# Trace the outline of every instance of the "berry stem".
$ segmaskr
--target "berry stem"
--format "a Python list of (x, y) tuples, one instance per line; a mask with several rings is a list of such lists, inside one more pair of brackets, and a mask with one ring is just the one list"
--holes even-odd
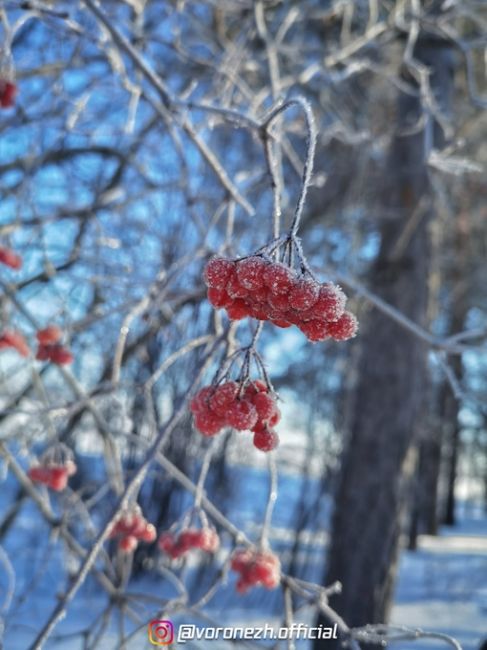
[(270, 178), (270, 182), (273, 195), (273, 236), (275, 240), (279, 237), (280, 229), (280, 223), (282, 211), (281, 206), (281, 189), (280, 178), (277, 167), (277, 162), (275, 157), (272, 139), (267, 125), (266, 127), (262, 129), (262, 138), (264, 147), (265, 157)]
[(267, 456), (268, 461), (269, 475), (270, 480), (268, 498), (266, 506), (265, 515), (259, 543), (259, 549), (262, 551), (268, 547), (268, 536), (273, 513), (274, 507), (277, 500), (277, 489), (278, 477), (276, 461), (274, 453), (270, 452)]
[(298, 106), (303, 110), (305, 118), (307, 130), (306, 149), (306, 157), (303, 169), (301, 189), (298, 199), (294, 216), (290, 230), (290, 235), (294, 237), (297, 233), (299, 227), (303, 209), (308, 189), (311, 181), (313, 169), (314, 157), (316, 146), (317, 132), (313, 114), (309, 102), (302, 97), (295, 97), (284, 102), (275, 107), (266, 118), (264, 125), (268, 128), (271, 123), (284, 111), (294, 106)]
[(204, 489), (204, 484), (211, 464), (211, 460), (215, 449), (217, 440), (213, 439), (207, 449), (205, 453), (196, 488), (194, 503), (194, 509), (196, 510), (201, 508), (201, 503), (203, 495)]

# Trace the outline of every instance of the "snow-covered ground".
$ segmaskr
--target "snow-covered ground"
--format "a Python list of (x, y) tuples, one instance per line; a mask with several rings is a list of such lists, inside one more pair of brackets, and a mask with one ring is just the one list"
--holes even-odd
[[(438, 537), (420, 536), (418, 550), (414, 552), (404, 551), (401, 558), (400, 571), (392, 617), (392, 622), (451, 635), (457, 639), (465, 650), (478, 650), (481, 639), (487, 639), (487, 517), (479, 509), (460, 512), (459, 524), (453, 528), (443, 528)], [(436, 642), (419, 640), (414, 643), (415, 650), (426, 650), (442, 646)], [(412, 643), (393, 644), (396, 650), (410, 650)]]

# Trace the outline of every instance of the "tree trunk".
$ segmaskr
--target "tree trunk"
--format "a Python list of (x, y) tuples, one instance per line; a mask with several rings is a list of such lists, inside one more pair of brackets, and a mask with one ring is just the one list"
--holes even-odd
[[(411, 472), (410, 453), (425, 385), (427, 347), (422, 341), (375, 308), (363, 325), (361, 335), (362, 350), (352, 416), (349, 444), (343, 459), (336, 498), (326, 577), (326, 585), (338, 579), (343, 585), (342, 593), (332, 600), (331, 604), (351, 627), (387, 621), (391, 604), (396, 573), (404, 494)], [(419, 97), (399, 93), (397, 131), (390, 148), (387, 172), (386, 205), (389, 217), (381, 223), (381, 247), (370, 278), (370, 286), (375, 293), (417, 323), (424, 324), (427, 305), (430, 250), (428, 221), (431, 215), (423, 200), (429, 192), (426, 164), (430, 146), (442, 146), (437, 127), (427, 118), (420, 128), (417, 121), (423, 113)], [(430, 67), (433, 92), (444, 109), (448, 107), (452, 81), (450, 48), (444, 43), (419, 40), (415, 50), (415, 58)], [(314, 650), (331, 650), (330, 641), (315, 641)], [(320, 617), (319, 624), (327, 623)]]
[[(460, 406), (458, 398), (454, 395), (450, 384), (445, 380), (442, 388), (440, 406), (440, 415), (443, 424), (444, 436), (448, 446), (447, 467), (447, 489), (445, 513), (443, 523), (450, 526), (455, 525), (455, 485), (457, 476), (460, 436), (460, 428), (458, 418), (458, 413)], [(452, 268), (451, 293), (453, 297), (451, 308), (451, 332), (458, 332), (463, 330), (468, 307), (465, 278), (468, 272), (468, 243), (470, 228), (468, 212), (463, 209), (455, 223), (453, 264)], [(462, 357), (456, 356), (450, 360), (450, 366), (456, 378), (460, 380), (463, 374)]]

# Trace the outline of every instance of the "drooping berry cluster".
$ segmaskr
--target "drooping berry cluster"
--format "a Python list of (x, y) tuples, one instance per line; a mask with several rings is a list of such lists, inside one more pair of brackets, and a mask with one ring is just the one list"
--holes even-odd
[(231, 569), (240, 574), (240, 576), (235, 587), (239, 593), (244, 593), (250, 588), (254, 586), (262, 586), (268, 589), (274, 589), (279, 585), (281, 576), (281, 570), (279, 558), (270, 551), (260, 551), (248, 549), (238, 549), (234, 551), (231, 560)]
[(45, 460), (41, 463), (33, 466), (28, 470), (28, 476), (33, 482), (45, 485), (55, 491), (63, 491), (67, 486), (69, 477), (75, 474), (77, 470), (76, 464), (69, 459), (63, 462), (56, 462)]
[(214, 553), (219, 548), (220, 542), (218, 534), (214, 528), (206, 526), (202, 528), (190, 528), (184, 529), (177, 535), (169, 531), (164, 532), (159, 536), (158, 543), (159, 549), (174, 559), (181, 557), (189, 551), (193, 549), (200, 550), (209, 553)]
[(36, 332), (36, 336), (38, 344), (36, 359), (42, 361), (49, 361), (58, 365), (64, 365), (72, 363), (73, 356), (70, 350), (59, 342), (62, 336), (62, 330), (55, 325), (51, 325)]
[[(59, 342), (62, 336), (61, 328), (51, 325), (35, 333), (38, 345), (36, 355), (36, 359), (42, 361), (49, 361), (58, 365), (64, 365), (73, 362), (73, 356), (70, 350)], [(26, 357), (30, 354), (30, 349), (23, 335), (19, 332), (15, 330), (4, 330), (0, 335), (0, 350), (10, 348), (14, 349), (22, 356)]]
[(17, 87), (15, 83), (11, 81), (3, 79), (0, 79), (0, 106), (3, 108), (8, 108), (14, 106), (15, 99), (17, 92)]
[(19, 255), (9, 248), (5, 247), (0, 247), (0, 263), (11, 268), (15, 270), (19, 270), (22, 266), (22, 259), (20, 255)]
[(122, 553), (133, 553), (136, 549), (140, 541), (150, 543), (156, 541), (157, 533), (155, 527), (145, 519), (139, 507), (138, 506), (121, 514), (119, 518), (112, 525), (109, 535), (110, 538), (118, 538), (118, 547)]
[(278, 445), (279, 441), (278, 435), (273, 428), (280, 420), (280, 413), (274, 397), (267, 386), (262, 380), (250, 382), (243, 388), (235, 381), (228, 381), (216, 386), (205, 386), (195, 395), (190, 404), (190, 408), (194, 416), (194, 423), (196, 428), (202, 435), (210, 437), (220, 432), (226, 426), (242, 431), (249, 430), (254, 433), (253, 442), (256, 447), (263, 451), (270, 451)]
[(260, 255), (255, 255), (238, 261), (217, 257), (210, 259), (205, 268), (204, 277), (208, 290), (208, 299), (215, 308), (225, 308), (230, 319), (237, 320), (248, 317), (271, 322), (282, 329), (296, 324), (310, 341), (322, 341), (329, 338), (339, 341), (346, 340), (355, 336), (358, 326), (355, 316), (345, 310), (346, 296), (339, 287), (331, 283), (320, 284), (310, 277), (303, 274), (297, 274), (291, 267), (279, 262), (274, 262)]

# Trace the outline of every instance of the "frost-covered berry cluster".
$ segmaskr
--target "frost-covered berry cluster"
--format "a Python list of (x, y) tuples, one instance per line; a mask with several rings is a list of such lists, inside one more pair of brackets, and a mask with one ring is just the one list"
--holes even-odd
[(135, 551), (140, 541), (148, 543), (154, 542), (157, 536), (156, 530), (153, 524), (149, 523), (142, 514), (141, 508), (137, 507), (122, 513), (118, 519), (113, 523), (108, 537), (118, 539), (118, 547), (122, 553), (131, 553)]
[(260, 551), (248, 549), (238, 549), (234, 551), (231, 560), (231, 569), (240, 574), (236, 587), (238, 593), (244, 593), (250, 588), (254, 586), (262, 586), (268, 589), (274, 589), (279, 585), (281, 577), (281, 570), (279, 558), (270, 551)]
[(353, 314), (345, 310), (346, 296), (338, 286), (331, 283), (320, 284), (308, 275), (303, 274), (280, 262), (274, 262), (258, 254), (238, 261), (234, 261), (219, 257), (211, 258), (205, 268), (204, 277), (208, 290), (208, 299), (215, 308), (225, 308), (230, 319), (237, 320), (248, 317), (263, 321), (269, 321), (278, 327), (286, 328), (296, 324), (311, 342), (322, 341), (329, 338), (340, 341), (354, 337), (358, 328), (357, 320)]
[(191, 402), (190, 407), (193, 414), (195, 427), (202, 434), (209, 437), (218, 433), (227, 426), (241, 431), (249, 430), (254, 433), (253, 442), (256, 447), (263, 451), (270, 451), (278, 445), (279, 439), (273, 428), (280, 420), (280, 412), (277, 406), (275, 398), (269, 391), (268, 387), (263, 381), (257, 380), (242, 386), (236, 382), (230, 381), (217, 385), (205, 386), (195, 395)]
[(206, 526), (202, 528), (191, 528), (183, 529), (179, 534), (175, 534), (170, 531), (164, 532), (159, 536), (158, 543), (160, 550), (169, 555), (171, 559), (176, 559), (181, 557), (191, 550), (200, 550), (209, 553), (213, 553), (217, 551), (220, 545), (219, 535), (213, 527)]
[(70, 350), (65, 346), (60, 343), (62, 335), (62, 330), (54, 324), (36, 332), (38, 347), (36, 354), (36, 359), (42, 361), (49, 361), (58, 365), (64, 365), (72, 363), (73, 356)]
[[(62, 335), (62, 330), (55, 325), (51, 325), (36, 332), (37, 346), (36, 359), (40, 361), (49, 361), (58, 365), (64, 365), (72, 363), (73, 356), (70, 350), (60, 342)], [(28, 357), (30, 353), (29, 345), (21, 332), (14, 330), (4, 330), (0, 335), (0, 350), (5, 349), (14, 349), (19, 354), (24, 357)]]
[(54, 491), (63, 491), (67, 486), (69, 477), (75, 474), (77, 470), (76, 464), (71, 460), (67, 460), (63, 462), (55, 462), (45, 461), (39, 464), (32, 466), (28, 471), (29, 478), (35, 483), (45, 485)]

